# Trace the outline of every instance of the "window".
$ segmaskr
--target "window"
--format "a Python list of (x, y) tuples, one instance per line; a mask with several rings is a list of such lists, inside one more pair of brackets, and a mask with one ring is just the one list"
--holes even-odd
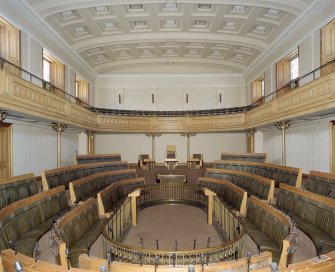
[(298, 85), (298, 81), (293, 81), (299, 78), (299, 63), (298, 48), (278, 62), (276, 66), (277, 70), (277, 97), (284, 94), (288, 91), (297, 87)]
[[(321, 57), (321, 65), (325, 65), (321, 70), (321, 76), (323, 76), (329, 74), (329, 73), (334, 71), (335, 63), (331, 61), (333, 61), (335, 58), (335, 20), (334, 18), (333, 20), (321, 28), (321, 53), (320, 51)], [(332, 62), (329, 64), (327, 63)]]
[(251, 87), (251, 101), (254, 102), (258, 101), (261, 98), (265, 96), (265, 87), (264, 74), (257, 79), (252, 82)]
[(65, 83), (64, 78), (64, 64), (60, 62), (60, 61), (47, 51), (44, 48), (43, 51), (42, 70), (43, 80), (47, 82), (44, 83), (44, 88), (45, 88), (57, 94), (57, 95), (64, 96), (64, 87)]
[(8, 21), (2, 17), (0, 15), (0, 56), (6, 60), (16, 65), (16, 66), (20, 66), (20, 34), (20, 30), (13, 25)]
[(75, 83), (76, 91), (76, 97), (80, 99), (82, 102), (89, 103), (89, 87), (88, 83), (84, 80), (77, 76), (76, 77), (76, 85)]

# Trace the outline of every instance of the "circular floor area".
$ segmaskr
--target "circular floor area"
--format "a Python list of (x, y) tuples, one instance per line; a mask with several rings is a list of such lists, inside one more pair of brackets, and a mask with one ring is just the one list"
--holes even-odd
[(223, 243), (222, 242), (214, 228), (215, 227), (207, 225), (207, 216), (206, 212), (198, 208), (186, 205), (160, 205), (156, 206), (150, 207), (139, 212), (138, 219), (138, 226), (132, 227), (124, 242), (126, 244), (136, 246), (140, 246), (140, 239), (143, 238), (144, 248), (151, 249), (156, 249), (156, 240), (158, 240), (159, 248), (161, 250), (175, 250), (175, 242), (177, 240), (178, 250), (192, 250), (194, 245), (194, 241), (196, 238), (196, 248), (206, 248), (208, 239), (210, 236), (210, 246), (215, 246)]

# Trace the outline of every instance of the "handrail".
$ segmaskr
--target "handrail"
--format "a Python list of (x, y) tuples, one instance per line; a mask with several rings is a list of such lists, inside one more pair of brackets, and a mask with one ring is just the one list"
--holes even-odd
[[(230, 240), (223, 244), (211, 247), (193, 250), (178, 250), (174, 251), (147, 249), (139, 247), (127, 245), (122, 243), (122, 239), (124, 236), (121, 231), (116, 235), (110, 231), (116, 228), (110, 226), (110, 222), (114, 222), (118, 217), (120, 223), (123, 216), (120, 212), (122, 208), (121, 206), (118, 211), (114, 211), (111, 215), (110, 220), (103, 229), (103, 233), (104, 254), (111, 253), (117, 261), (124, 262), (141, 264), (172, 265), (200, 264), (204, 262), (215, 263), (225, 260), (234, 260), (242, 257), (243, 242), (245, 231), (243, 223), (231, 212), (233, 230), (237, 229), (238, 224), (240, 231), (235, 234)], [(201, 187), (196, 184), (188, 185), (181, 183), (169, 183), (171, 184), (152, 184), (144, 186), (138, 204), (143, 207), (146, 204), (152, 202), (179, 201), (185, 200), (189, 203), (207, 205), (206, 198)], [(231, 211), (221, 200), (217, 199), (226, 210)], [(180, 187), (187, 187), (185, 193)], [(128, 226), (125, 226), (124, 231), (128, 232)], [(221, 223), (214, 220), (213, 223), (217, 224)], [(109, 235), (114, 235), (115, 240)], [(165, 187), (160, 190), (161, 185)], [(125, 207), (124, 210), (130, 212)], [(203, 197), (198, 196), (202, 193)], [(193, 193), (189, 192), (193, 189)], [(128, 203), (126, 200), (124, 203)]]
[[(50, 82), (46, 81), (14, 64), (0, 57), (0, 70), (6, 70), (6, 64), (24, 73), (28, 78), (21, 74), (21, 78), (37, 86), (54, 93), (73, 103), (77, 104), (88, 110), (100, 114), (126, 116), (170, 117), (191, 116), (198, 116), (221, 115), (229, 114), (244, 113), (257, 107), (265, 103), (281, 96), (281, 92), (285, 93), (293, 90), (300, 86), (303, 79), (308, 81), (303, 84), (315, 80), (317, 77), (317, 72), (320, 72), (325, 67), (335, 63), (335, 59), (325, 64), (302, 76), (292, 80), (282, 87), (266, 95), (261, 97), (256, 101), (246, 106), (214, 109), (198, 110), (164, 111), (133, 110), (108, 109), (104, 108), (98, 108), (91, 105), (57, 87)], [(307, 80), (307, 79), (312, 76), (311, 80)], [(323, 75), (318, 75), (318, 77), (325, 76)], [(37, 83), (33, 81), (37, 79)]]

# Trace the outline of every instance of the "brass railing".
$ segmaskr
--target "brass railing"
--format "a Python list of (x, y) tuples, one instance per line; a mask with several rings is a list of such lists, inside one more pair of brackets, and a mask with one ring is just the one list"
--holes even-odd
[[(220, 236), (229, 240), (218, 246), (200, 249), (183, 251), (171, 251), (155, 250), (126, 245), (121, 242), (125, 236), (129, 229), (130, 219), (131, 213), (126, 206), (130, 204), (126, 200), (120, 209), (112, 214), (110, 221), (103, 230), (103, 241), (105, 258), (109, 254), (115, 261), (140, 264), (159, 265), (169, 265), (173, 266), (194, 264), (215, 263), (224, 261), (233, 260), (243, 257), (243, 244), (245, 232), (243, 225), (234, 214), (230, 211), (228, 207), (217, 198), (215, 198), (214, 209), (214, 223), (217, 230), (221, 232)], [(178, 202), (207, 208), (207, 200), (201, 187), (195, 184), (194, 185), (181, 183), (168, 183), (166, 184), (154, 184), (145, 186), (137, 202), (139, 208), (170, 202)]]

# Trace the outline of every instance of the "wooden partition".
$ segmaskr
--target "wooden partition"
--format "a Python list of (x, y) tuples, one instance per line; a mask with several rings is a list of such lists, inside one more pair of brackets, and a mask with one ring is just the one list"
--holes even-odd
[(280, 183), (283, 183), (298, 187), (299, 188), (301, 187), (302, 175), (302, 168), (297, 168), (266, 163), (260, 162), (235, 161), (221, 160), (219, 161), (214, 161), (214, 168), (219, 168), (231, 170), (235, 170), (252, 173), (258, 175), (275, 180), (275, 186), (278, 187)]
[(221, 179), (228, 181), (247, 191), (251, 195), (255, 195), (270, 202), (273, 202), (274, 196), (274, 180), (269, 179), (261, 176), (245, 172), (230, 170), (214, 168), (206, 168), (206, 176), (210, 178)]
[(99, 154), (81, 155), (77, 155), (76, 158), (77, 164), (85, 164), (102, 162), (121, 161), (121, 154), (119, 153), (115, 153), (113, 154)]
[(87, 164), (70, 166), (53, 169), (43, 171), (41, 175), (42, 179), (43, 190), (45, 191), (63, 184), (67, 190), (69, 186), (69, 182), (79, 179), (86, 176), (101, 172), (111, 171), (116, 170), (129, 169), (128, 161), (115, 161), (113, 162), (103, 162)]
[(222, 152), (221, 155), (221, 160), (243, 161), (264, 162), (265, 162), (267, 158), (267, 153), (236, 153)]
[(73, 181), (69, 183), (69, 188), (71, 201), (73, 204), (77, 202), (82, 201), (86, 199), (96, 195), (97, 193), (111, 184), (125, 179), (136, 178), (136, 169), (129, 169), (127, 170), (118, 170), (99, 173), (93, 174)]
[(238, 215), (246, 216), (247, 194), (247, 192), (234, 184), (224, 180), (211, 178), (202, 177), (198, 179), (199, 185), (207, 188), (211, 190), (216, 193), (217, 197), (219, 197), (222, 201), (227, 202), (231, 205), (238, 211)]

